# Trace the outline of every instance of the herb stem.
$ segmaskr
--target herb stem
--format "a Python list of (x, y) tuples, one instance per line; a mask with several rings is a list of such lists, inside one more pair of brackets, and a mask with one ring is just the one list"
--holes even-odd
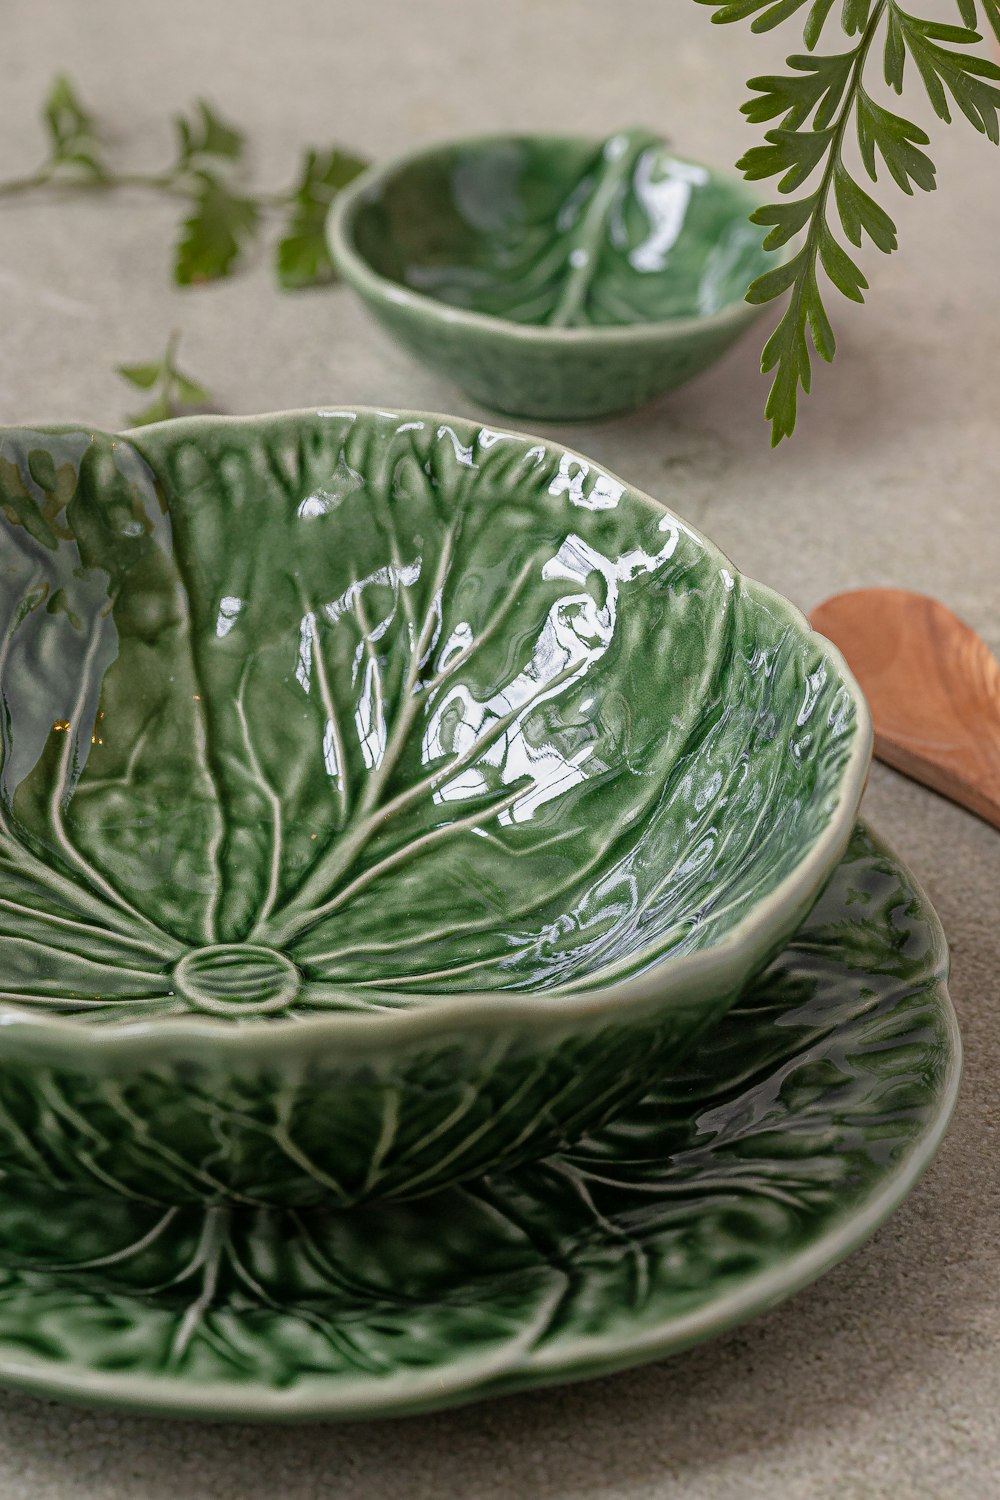
[(175, 196), (188, 195), (181, 183), (169, 175), (114, 173), (86, 176), (57, 172), (52, 165), (30, 176), (0, 183), (0, 196), (11, 196), (40, 189), (49, 189), (55, 191), (105, 191), (120, 187), (138, 187), (167, 192)]
[(857, 103), (857, 96), (862, 87), (862, 77), (865, 64), (883, 18), (893, 0), (878, 0), (859, 42), (845, 94), (844, 102), (839, 113), (831, 146), (830, 159), (822, 180), (820, 190), (825, 206), (837, 167), (842, 164), (842, 150), (846, 130)]
[(94, 182), (94, 186), (141, 188), (165, 192), (174, 196), (189, 196), (189, 190), (177, 175), (169, 171), (159, 174), (125, 173), (111, 173), (102, 181)]
[[(192, 198), (194, 189), (191, 176), (183, 172), (175, 172), (169, 169), (161, 173), (135, 173), (113, 172), (91, 177), (58, 174), (51, 164), (28, 176), (0, 183), (0, 197), (13, 196), (40, 189), (106, 191), (119, 188), (137, 188), (165, 193), (173, 197)], [(245, 197), (261, 210), (283, 210), (295, 201), (294, 190), (269, 192), (247, 192)]]
[(51, 168), (47, 166), (40, 169), (35, 173), (23, 178), (13, 179), (6, 182), (0, 182), (0, 196), (12, 196), (49, 185), (52, 174)]
[(856, 107), (864, 67), (883, 18), (892, 0), (876, 0), (876, 4), (857, 46), (843, 102), (837, 116), (830, 145), (829, 158), (821, 178), (816, 200), (816, 209), (811, 219), (805, 245), (806, 265), (802, 275), (797, 278), (789, 305), (794, 310), (797, 321), (801, 318), (803, 297), (810, 274), (815, 275), (821, 234), (827, 225), (827, 207), (837, 171), (842, 164), (843, 145), (849, 123)]
[(264, 209), (272, 208), (279, 209), (285, 209), (295, 201), (295, 192), (290, 190), (279, 192), (249, 194), (258, 207)]
[[(336, 279), (323, 231), (330, 199), (368, 164), (338, 147), (304, 150), (296, 177), (282, 188), (266, 189), (247, 184), (245, 132), (219, 116), (205, 100), (198, 100), (187, 114), (174, 117), (175, 156), (159, 169), (120, 170), (110, 161), (95, 118), (80, 99), (72, 82), (61, 74), (54, 79), (41, 113), (50, 155), (30, 173), (0, 183), (0, 204), (42, 189), (55, 201), (74, 194), (108, 197), (116, 188), (156, 194), (179, 205), (183, 216), (173, 250), (173, 281), (184, 286), (227, 278), (268, 219), (283, 227), (276, 249), (275, 268), (279, 286), (288, 289), (325, 284)], [(172, 354), (168, 350), (166, 383), (153, 406), (201, 403), (204, 395), (197, 383), (169, 368)], [(138, 374), (133, 383), (143, 390), (152, 389), (149, 364), (121, 367)]]

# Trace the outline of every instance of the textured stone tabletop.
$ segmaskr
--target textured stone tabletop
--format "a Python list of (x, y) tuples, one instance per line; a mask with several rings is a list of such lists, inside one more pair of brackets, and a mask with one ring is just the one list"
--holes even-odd
[[(909, 1500), (989, 1500), (1000, 1483), (1000, 835), (883, 768), (874, 769), (865, 813), (910, 864), (939, 908), (953, 947), (955, 999), (966, 1043), (966, 1077), (955, 1122), (939, 1158), (910, 1200), (870, 1244), (793, 1301), (696, 1352), (620, 1376), (396, 1424), (284, 1429), (178, 1424), (84, 1412), (17, 1395), (0, 1395), (0, 1500), (257, 1500), (550, 1497), (596, 1500)], [(738, 113), (745, 77), (768, 70), (788, 36), (755, 39), (743, 28), (716, 29), (693, 0), (368, 0), (6, 0), (2, 17), (0, 179), (30, 170), (42, 153), (37, 107), (54, 71), (67, 70), (106, 122), (121, 158), (139, 167), (169, 155), (168, 115), (201, 94), (249, 128), (264, 181), (287, 180), (300, 145), (340, 141), (376, 157), (440, 135), (514, 127), (605, 132), (636, 122), (661, 130), (689, 155), (727, 165), (753, 138)], [(808, 607), (844, 587), (892, 583), (936, 594), (958, 609), (1000, 652), (1000, 299), (1000, 156), (963, 124), (935, 132), (942, 189), (930, 200), (893, 203), (903, 248), (891, 261), (868, 255), (870, 307), (834, 306), (842, 351), (836, 366), (820, 371), (797, 438), (773, 455), (767, 444), (755, 336), (682, 392), (624, 420), (546, 429), (671, 505), (712, 536), (747, 570)], [(0, 420), (122, 425), (130, 401), (113, 365), (155, 357), (173, 327), (183, 331), (182, 361), (233, 413), (347, 402), (480, 413), (382, 337), (346, 290), (279, 296), (264, 256), (231, 283), (181, 294), (166, 273), (176, 208), (130, 192), (109, 200), (23, 200), (0, 203)]]

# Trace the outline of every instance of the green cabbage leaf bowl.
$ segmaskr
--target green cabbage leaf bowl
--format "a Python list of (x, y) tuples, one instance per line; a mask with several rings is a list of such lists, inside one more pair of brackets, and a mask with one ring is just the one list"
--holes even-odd
[(633, 129), (602, 140), (544, 135), (472, 137), (420, 148), (370, 168), (336, 196), (327, 224), (331, 254), (341, 274), (393, 337), (488, 408), (537, 419), (581, 419), (625, 411), (682, 384), (718, 359), (763, 310), (744, 300), (751, 281), (778, 262), (762, 248), (762, 232), (749, 221), (757, 201), (741, 177), (679, 158), (651, 133)]
[(796, 929), (849, 839), (871, 751), (868, 712), (840, 657), (785, 600), (747, 579), (682, 520), (580, 456), (540, 440), (436, 415), (328, 409), (255, 418), (191, 418), (120, 436), (64, 428), (0, 431), (0, 1172), (167, 1202), (222, 1199), (289, 1204), (427, 1193), (447, 1182), (546, 1152), (615, 1114), (665, 1075)]

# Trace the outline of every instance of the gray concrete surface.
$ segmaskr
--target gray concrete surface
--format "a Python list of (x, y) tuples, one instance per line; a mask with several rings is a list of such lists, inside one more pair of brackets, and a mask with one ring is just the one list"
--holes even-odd
[[(889, 771), (875, 769), (865, 811), (915, 869), (939, 908), (954, 947), (954, 994), (967, 1045), (966, 1083), (952, 1132), (924, 1184), (870, 1245), (796, 1299), (720, 1341), (658, 1366), (593, 1383), (388, 1426), (278, 1430), (180, 1425), (88, 1414), (20, 1396), (0, 1396), (0, 1500), (294, 1500), (423, 1497), (744, 1500), (987, 1500), (1000, 1493), (1000, 1194), (997, 1177), (1000, 1045), (1000, 836)], [(754, 137), (737, 112), (745, 77), (768, 69), (784, 40), (713, 28), (692, 0), (422, 0), (7, 0), (0, 15), (0, 179), (23, 172), (41, 152), (36, 106), (54, 70), (67, 69), (106, 120), (122, 159), (138, 167), (167, 157), (169, 112), (203, 93), (250, 128), (264, 180), (281, 183), (300, 144), (340, 140), (377, 156), (446, 133), (512, 127), (606, 131), (638, 121), (663, 130), (692, 155), (729, 163)], [(932, 200), (896, 202), (903, 249), (890, 261), (866, 255), (873, 285), (868, 309), (835, 307), (842, 356), (820, 375), (796, 440), (773, 455), (767, 445), (754, 337), (685, 391), (625, 420), (549, 430), (674, 506), (752, 572), (807, 606), (850, 585), (889, 583), (924, 589), (950, 602), (1000, 651), (1000, 447), (999, 156), (962, 124), (935, 132), (942, 187)], [(166, 280), (175, 209), (129, 193), (113, 200), (0, 203), (0, 422), (80, 420), (115, 428), (131, 403), (112, 365), (155, 356), (172, 327), (183, 329), (183, 361), (234, 413), (349, 401), (471, 412), (468, 401), (389, 344), (346, 291), (280, 298), (264, 258), (230, 284), (179, 294)]]

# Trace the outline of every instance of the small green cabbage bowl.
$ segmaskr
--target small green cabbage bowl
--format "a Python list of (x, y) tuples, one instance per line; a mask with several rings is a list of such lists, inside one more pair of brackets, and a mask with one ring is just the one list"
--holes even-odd
[(647, 131), (621, 132), (602, 142), (555, 136), (511, 136), (464, 139), (417, 151), (371, 168), (337, 196), (329, 216), (328, 237), (335, 264), (381, 323), (425, 363), (450, 377), (481, 405), (521, 416), (547, 420), (589, 418), (627, 410), (681, 384), (713, 363), (762, 311), (744, 300), (750, 281), (777, 262), (762, 249), (762, 234), (748, 219), (757, 202), (742, 179), (676, 158)]
[(330, 410), (251, 418), (196, 417), (117, 436), (67, 428), (0, 431), (0, 1172), (168, 1202), (218, 1199), (292, 1204), (426, 1193), (450, 1181), (547, 1152), (606, 1120), (663, 1077), (795, 930), (848, 841), (870, 754), (869, 715), (840, 657), (786, 601), (745, 578), (679, 518), (579, 456), (539, 440), (437, 415)]

